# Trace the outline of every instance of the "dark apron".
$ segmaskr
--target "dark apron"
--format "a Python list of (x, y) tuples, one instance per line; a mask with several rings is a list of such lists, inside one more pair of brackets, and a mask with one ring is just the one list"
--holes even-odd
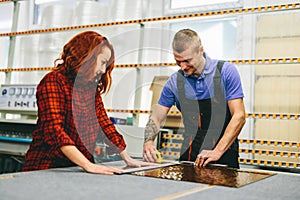
[[(185, 95), (183, 71), (179, 69), (178, 74), (177, 83), (179, 99), (184, 126), (184, 139), (182, 145), (181, 152), (179, 160), (184, 161), (195, 161), (198, 154), (203, 150), (212, 150), (224, 134), (225, 130), (231, 119), (231, 115), (221, 85), (221, 72), (224, 61), (219, 61), (217, 67), (213, 80), (214, 82), (214, 97), (208, 99), (198, 100), (191, 100), (186, 98)], [(220, 164), (224, 164), (234, 168), (239, 168), (238, 157), (238, 140), (237, 138), (231, 146), (216, 163)], [(201, 126), (199, 127), (198, 119), (200, 114), (201, 118)]]

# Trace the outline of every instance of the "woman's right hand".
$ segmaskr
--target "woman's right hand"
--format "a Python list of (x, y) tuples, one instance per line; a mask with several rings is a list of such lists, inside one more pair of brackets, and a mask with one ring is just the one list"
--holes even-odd
[(61, 151), (74, 163), (81, 167), (82, 168), (87, 172), (97, 174), (106, 174), (111, 175), (115, 173), (122, 173), (122, 170), (117, 168), (109, 167), (102, 165), (98, 165), (91, 162), (73, 145), (67, 145), (61, 147)]
[(117, 168), (111, 167), (106, 166), (92, 163), (88, 163), (87, 166), (84, 167), (84, 170), (89, 173), (98, 174), (113, 175), (115, 173), (119, 174), (122, 173), (122, 170)]

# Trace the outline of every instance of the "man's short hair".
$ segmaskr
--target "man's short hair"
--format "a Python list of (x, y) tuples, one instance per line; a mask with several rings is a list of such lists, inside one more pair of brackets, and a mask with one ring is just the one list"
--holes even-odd
[(180, 53), (192, 46), (194, 46), (196, 51), (198, 52), (201, 45), (201, 41), (197, 33), (194, 31), (190, 29), (182, 29), (175, 34), (172, 45), (174, 51)]

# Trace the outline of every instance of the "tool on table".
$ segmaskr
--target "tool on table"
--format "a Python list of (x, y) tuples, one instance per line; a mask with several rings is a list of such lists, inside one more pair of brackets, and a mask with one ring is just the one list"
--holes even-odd
[(158, 163), (162, 163), (163, 160), (160, 152), (158, 151), (156, 151), (156, 154), (158, 158), (157, 161)]

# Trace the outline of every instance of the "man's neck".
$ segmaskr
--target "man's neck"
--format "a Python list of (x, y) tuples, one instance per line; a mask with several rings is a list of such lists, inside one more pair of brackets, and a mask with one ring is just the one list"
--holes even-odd
[(203, 71), (205, 67), (206, 61), (206, 60), (202, 55), (199, 65), (200, 66), (196, 68), (196, 70), (193, 74), (197, 77), (199, 77)]

